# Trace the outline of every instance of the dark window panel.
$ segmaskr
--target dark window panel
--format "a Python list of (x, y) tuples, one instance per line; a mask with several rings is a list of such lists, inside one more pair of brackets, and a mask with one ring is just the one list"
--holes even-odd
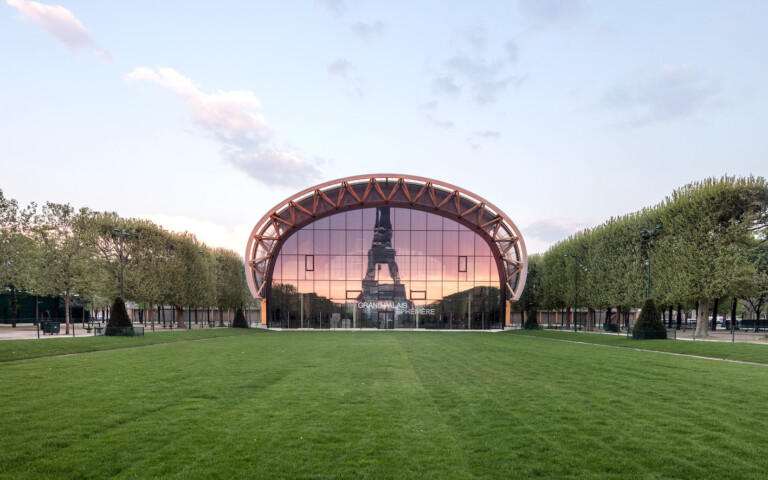
[(304, 265), (305, 271), (309, 272), (313, 272), (314, 270), (314, 255), (305, 255), (304, 260)]

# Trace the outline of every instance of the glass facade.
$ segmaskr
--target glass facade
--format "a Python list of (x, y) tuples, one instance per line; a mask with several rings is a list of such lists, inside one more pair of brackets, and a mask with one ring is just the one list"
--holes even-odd
[(287, 328), (379, 328), (502, 329), (504, 300), (498, 268), (488, 243), (474, 231), (449, 218), (419, 210), (390, 207), (370, 207), (342, 212), (322, 218), (295, 231), (286, 238), (273, 262), (271, 282), (267, 292), (267, 321), (269, 326)]

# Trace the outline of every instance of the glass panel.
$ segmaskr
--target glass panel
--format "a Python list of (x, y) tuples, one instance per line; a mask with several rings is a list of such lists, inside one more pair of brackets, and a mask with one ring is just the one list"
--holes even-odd
[(402, 282), (408, 282), (411, 277), (410, 256), (402, 255), (397, 254), (395, 258), (395, 262), (397, 263), (399, 270), (399, 274)]
[(326, 299), (330, 298), (330, 282), (326, 281), (319, 281), (315, 280), (314, 285), (314, 291), (318, 296)]
[(300, 277), (298, 275), (299, 267), (299, 255), (281, 255), (282, 259), (282, 272), (284, 280), (296, 280)]
[(474, 255), (474, 240), (477, 235), (473, 232), (468, 230), (464, 230), (459, 232), (459, 255), (465, 256)]
[(350, 230), (353, 229), (363, 229), (363, 209), (358, 209), (360, 210), (356, 210), (345, 212), (346, 220), (346, 229)]
[(426, 240), (427, 232), (423, 231), (411, 231), (411, 255), (424, 255), (427, 253), (426, 246)]
[(427, 248), (426, 252), (430, 255), (436, 255), (438, 256), (443, 254), (443, 231), (427, 231)]
[(411, 212), (411, 230), (426, 230), (426, 216), (427, 216), (426, 212), (415, 210)]
[(436, 214), (427, 214), (427, 230), (434, 231), (439, 231), (443, 230), (443, 217)]
[(427, 280), (433, 281), (437, 280), (441, 280), (443, 275), (443, 258), (434, 256), (426, 256), (427, 276)]
[(416, 280), (426, 280), (427, 274), (426, 256), (421, 255), (419, 256), (411, 256), (411, 279)]
[(319, 229), (323, 229), (325, 230), (329, 229), (329, 217), (323, 217), (312, 224), (315, 230)]
[(287, 254), (298, 254), (297, 247), (297, 236), (295, 231), (291, 236), (287, 238), (287, 239), (281, 248), (280, 252)]
[(345, 257), (341, 255), (330, 256), (330, 278), (333, 280), (344, 280), (346, 267), (345, 266)]
[(474, 261), (475, 267), (475, 273), (473, 276), (474, 280), (480, 282), (485, 282), (491, 280), (491, 264), (494, 263), (492, 258), (488, 257), (475, 257)]
[(305, 294), (310, 293), (312, 293), (314, 290), (313, 284), (314, 282), (310, 280), (299, 280), (298, 283), (298, 287), (299, 293)]
[(341, 213), (330, 216), (330, 230), (342, 230), (346, 229), (346, 217), (345, 213)]
[(394, 216), (393, 224), (393, 228), (395, 232), (401, 231), (405, 232), (411, 229), (411, 210), (405, 209), (396, 208), (391, 210)]
[(338, 255), (343, 255), (347, 254), (346, 243), (346, 232), (343, 230), (330, 230), (330, 250), (331, 254)]
[(315, 255), (314, 260), (314, 265), (315, 269), (314, 274), (314, 280), (330, 280), (330, 257), (326, 255)]
[(363, 238), (362, 231), (356, 230), (347, 230), (346, 233), (346, 246), (348, 255), (362, 255), (370, 245), (366, 248), (363, 243)]
[(393, 234), (393, 246), (399, 254), (410, 254), (410, 232), (406, 230), (404, 231), (395, 231)]
[(427, 283), (426, 292), (427, 298), (442, 298), (443, 292), (443, 281), (429, 281)]
[(282, 278), (282, 255), (278, 255), (273, 261), (273, 272), (272, 279), (273, 277), (273, 282), (278, 281)]
[(444, 217), (443, 229), (447, 231), (453, 231), (458, 230), (461, 226), (459, 223), (451, 219), (445, 218)]
[(374, 226), (375, 226), (376, 210), (375, 208), (367, 208), (362, 210), (363, 220), (362, 230), (369, 232), (368, 231), (372, 233)]
[(313, 231), (311, 230), (302, 229), (297, 232), (298, 238), (298, 254), (310, 254), (314, 253), (313, 238)]
[(484, 240), (478, 236), (475, 240), (475, 256), (492, 256), (490, 248), (485, 240)]
[(314, 230), (314, 254), (328, 254), (330, 249), (330, 245), (329, 236), (330, 232), (327, 230)]
[(448, 256), (457, 256), (459, 252), (458, 245), (459, 247), (459, 236), (458, 232), (454, 231), (447, 231), (443, 233), (443, 255)]
[(346, 295), (346, 286), (344, 281), (337, 281), (333, 280), (329, 282), (330, 288), (330, 297), (337, 301), (345, 301)]
[(361, 281), (363, 277), (364, 262), (364, 258), (359, 255), (353, 256), (346, 256), (346, 280), (352, 280)]

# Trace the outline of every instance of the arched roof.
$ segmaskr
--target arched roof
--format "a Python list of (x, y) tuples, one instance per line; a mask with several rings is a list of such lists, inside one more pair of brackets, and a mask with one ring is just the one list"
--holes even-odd
[(523, 291), (527, 272), (527, 255), (523, 239), (516, 225), (499, 209), (479, 196), (458, 187), (429, 178), (397, 174), (375, 174), (348, 177), (327, 182), (304, 190), (286, 199), (267, 212), (255, 226), (249, 237), (246, 252), (246, 275), (249, 287), (254, 297), (264, 298), (273, 260), (285, 239), (296, 230), (321, 218), (344, 211), (368, 207), (390, 206), (424, 210), (450, 218), (471, 228), (488, 242), (495, 256), (506, 285), (507, 299), (516, 301)]

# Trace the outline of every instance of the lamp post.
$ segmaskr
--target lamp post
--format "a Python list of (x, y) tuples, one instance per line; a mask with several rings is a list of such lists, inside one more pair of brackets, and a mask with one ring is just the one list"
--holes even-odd
[(563, 257), (572, 257), (574, 260), (574, 301), (573, 320), (574, 332), (578, 331), (577, 330), (576, 325), (577, 299), (578, 279), (578, 255), (574, 254), (564, 254)]
[(131, 235), (129, 233), (123, 230), (118, 227), (114, 227), (114, 232), (117, 232), (120, 236), (120, 295), (124, 300), (124, 238)]
[(640, 232), (643, 234), (647, 234), (649, 236), (648, 249), (648, 268), (647, 289), (647, 293), (646, 298), (650, 298), (651, 272), (651, 256), (652, 242), (653, 232), (662, 229), (662, 224), (657, 224), (654, 228), (650, 229), (644, 229)]

